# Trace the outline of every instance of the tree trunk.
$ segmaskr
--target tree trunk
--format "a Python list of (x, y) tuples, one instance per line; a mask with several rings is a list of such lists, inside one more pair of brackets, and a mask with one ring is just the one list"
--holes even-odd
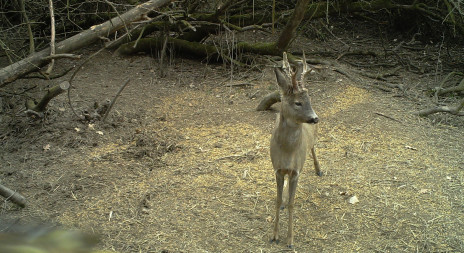
[(299, 25), (304, 17), (307, 8), (306, 8), (309, 2), (309, 0), (298, 0), (298, 2), (297, 2), (293, 13), (292, 16), (285, 27), (280, 36), (277, 43), (277, 48), (282, 52), (286, 50), (290, 42), (291, 42), (295, 35), (296, 30)]
[[(130, 23), (142, 19), (143, 15), (174, 0), (151, 0), (138, 6), (137, 6), (127, 12), (104, 23), (99, 25), (93, 26), (89, 29), (61, 42), (56, 45), (56, 54), (68, 53), (80, 48), (87, 46), (97, 41), (102, 37), (105, 37), (124, 27), (124, 23)], [(43, 58), (46, 58), (50, 53), (50, 47), (39, 52), (33, 54), (26, 58), (1, 69), (0, 70), (0, 87), (4, 87), (5, 85), (30, 72), (39, 70), (43, 66), (49, 62)]]

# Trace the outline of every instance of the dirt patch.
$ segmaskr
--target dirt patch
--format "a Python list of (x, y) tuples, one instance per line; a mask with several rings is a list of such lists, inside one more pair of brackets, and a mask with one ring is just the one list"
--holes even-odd
[[(231, 71), (221, 65), (210, 65), (194, 61), (176, 59), (170, 64), (167, 78), (157, 76), (157, 62), (149, 56), (140, 55), (129, 58), (119, 58), (106, 51), (89, 63), (77, 77), (72, 94), (76, 109), (82, 110), (113, 96), (127, 77), (132, 78), (129, 86), (123, 91), (106, 124), (81, 122), (72, 115), (64, 95), (51, 101), (49, 115), (44, 122), (31, 121), (19, 111), (22, 95), (9, 97), (11, 108), (2, 115), (0, 182), (22, 193), (28, 200), (27, 208), (19, 209), (7, 201), (0, 210), (4, 221), (57, 223), (69, 228), (77, 228), (101, 235), (100, 248), (122, 252), (273, 252), (285, 250), (284, 244), (276, 245), (269, 243), (274, 212), (275, 182), (269, 155), (269, 142), (278, 105), (272, 111), (255, 112), (259, 98), (276, 88), (271, 68), (236, 73), (233, 79), (252, 83), (247, 87), (227, 87)], [(418, 108), (415, 98), (401, 96), (400, 92), (387, 93), (376, 88), (369, 79), (355, 82), (336, 72), (327, 70), (309, 77), (308, 84), (314, 106), (321, 119), (317, 149), (324, 176), (316, 177), (309, 159), (302, 174), (295, 201), (295, 235), (296, 251), (303, 252), (394, 252), (399, 251), (438, 252), (464, 252), (464, 196), (463, 119), (451, 116), (433, 116), (434, 121), (418, 118), (411, 113)], [(432, 84), (429, 76), (419, 76), (403, 70), (397, 78), (411, 84), (407, 89), (417, 89), (417, 83)], [(296, 43), (310, 52), (324, 46), (334, 47), (339, 40), (321, 42), (298, 39)], [(21, 81), (12, 84), (16, 93), (33, 85), (46, 86), (46, 81)], [(347, 41), (356, 36), (374, 40), (371, 34), (350, 35), (333, 32)], [(287, 214), (284, 210), (282, 217), (281, 237), (285, 240)], [(347, 203), (353, 195), (360, 201), (355, 204)], [(30, 94), (39, 98), (41, 93)]]

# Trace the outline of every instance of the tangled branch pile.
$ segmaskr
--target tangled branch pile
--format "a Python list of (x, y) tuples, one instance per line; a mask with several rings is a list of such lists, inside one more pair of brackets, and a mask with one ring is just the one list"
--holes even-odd
[[(132, 36), (127, 36), (126, 42), (158, 32), (169, 32), (170, 38), (185, 40), (192, 42), (203, 42), (209, 35), (217, 33), (221, 29), (241, 31), (249, 29), (260, 29), (264, 26), (284, 26), (291, 13), (297, 1), (272, 1), (257, 0), (227, 1), (223, 4), (219, 1), (184, 0), (175, 2), (162, 10), (150, 13), (146, 22), (135, 24), (126, 24), (125, 29), (132, 30)], [(464, 4), (462, 0), (401, 0), (397, 1), (385, 0), (360, 1), (344, 0), (337, 1), (314, 1), (306, 7), (305, 19), (327, 17), (331, 15), (338, 15), (342, 13), (359, 13), (365, 16), (371, 12), (388, 11), (392, 23), (399, 28), (415, 32), (421, 30), (423, 36), (429, 36), (445, 29), (451, 39), (464, 34)], [(3, 53), (11, 64), (38, 50), (49, 47), (51, 27), (49, 1), (45, 0), (34, 1), (28, 0), (18, 0), (16, 1), (3, 1), (0, 5), (0, 43)], [(59, 41), (64, 39), (125, 12), (144, 1), (128, 0), (117, 0), (112, 2), (105, 0), (80, 1), (76, 0), (54, 0), (53, 4), (55, 20), (56, 34)], [(121, 31), (117, 36), (123, 35), (127, 31)], [(159, 48), (164, 43), (160, 42)]]
[[(323, 19), (328, 23), (332, 16), (355, 15), (379, 24), (387, 22), (392, 28), (407, 34), (414, 34), (414, 39), (424, 41), (445, 39), (451, 41), (462, 39), (464, 32), (464, 0), (355, 0), (317, 1), (301, 0), (283, 1), (247, 0), (233, 1), (201, 0), (163, 1), (170, 4), (156, 10), (146, 10), (141, 17), (126, 20), (122, 18), (123, 13), (127, 13), (138, 5), (148, 1), (126, 0), (91, 0), (87, 1), (65, 0), (18, 0), (16, 1), (1, 1), (0, 6), (0, 44), (2, 51), (0, 57), (0, 76), (0, 87), (32, 71), (36, 71), (54, 59), (54, 40), (62, 42), (69, 38), (105, 21), (110, 20), (110, 27), (116, 21), (122, 21), (122, 25), (97, 38), (106, 43), (106, 47), (115, 49), (122, 54), (131, 54), (142, 51), (156, 54), (163, 60), (169, 48), (185, 57), (189, 56), (200, 59), (219, 60), (238, 65), (249, 63), (246, 54), (255, 54), (279, 56), (286, 50), (295, 38), (295, 31), (303, 19), (306, 26), (310, 20)], [(232, 46), (220, 47), (210, 38), (225, 31), (236, 33), (252, 30), (273, 31), (277, 28), (283, 31), (277, 41), (254, 43), (246, 41), (233, 41)], [(52, 55), (39, 55), (39, 61), (31, 63), (34, 67), (21, 70), (11, 77), (12, 70), (5, 68), (41, 50), (50, 50)], [(45, 73), (45, 78), (50, 78), (51, 65)], [(304, 29), (318, 29), (312, 26)], [(75, 39), (69, 43), (79, 43)]]

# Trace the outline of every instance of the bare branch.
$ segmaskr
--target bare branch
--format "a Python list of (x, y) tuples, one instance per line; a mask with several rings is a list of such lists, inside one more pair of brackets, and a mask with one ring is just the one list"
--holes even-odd
[(29, 38), (29, 54), (33, 54), (35, 51), (35, 46), (34, 39), (30, 22), (29, 21), (28, 17), (25, 10), (25, 4), (24, 0), (20, 0), (19, 2), (22, 14), (27, 25), (28, 32)]
[[(51, 32), (50, 51), (50, 56), (53, 56), (55, 53), (55, 21), (53, 4), (53, 0), (49, 0), (49, 4), (51, 23)], [(54, 64), (54, 58), (51, 58), (51, 61), (46, 71), (44, 72), (48, 75), (52, 72)]]
[(129, 83), (130, 79), (127, 79), (123, 85), (122, 85), (113, 99), (110, 104), (109, 107), (106, 112), (102, 120), (104, 123), (106, 119), (116, 100), (119, 96), (120, 94), (127, 85)]
[(62, 58), (79, 59), (81, 58), (81, 55), (69, 54), (55, 54), (42, 58), (45, 60), (50, 60)]
[(464, 112), (460, 111), (464, 108), (464, 98), (463, 98), (458, 105), (453, 107), (445, 106), (439, 106), (432, 108), (422, 110), (414, 113), (416, 115), (423, 117), (436, 113), (441, 112), (446, 112), (455, 115), (460, 116), (464, 116)]

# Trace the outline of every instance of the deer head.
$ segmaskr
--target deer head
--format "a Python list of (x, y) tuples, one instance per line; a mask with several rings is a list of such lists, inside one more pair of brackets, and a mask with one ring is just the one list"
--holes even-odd
[(275, 71), (277, 82), (282, 92), (281, 103), (281, 115), (288, 120), (291, 120), (298, 124), (305, 123), (315, 124), (319, 121), (318, 117), (312, 108), (309, 96), (308, 91), (304, 86), (304, 76), (311, 70), (307, 65), (304, 52), (303, 53), (303, 60), (298, 62), (296, 70), (293, 70), (288, 61), (287, 55), (284, 51), (283, 58), (282, 67), (275, 68)]

